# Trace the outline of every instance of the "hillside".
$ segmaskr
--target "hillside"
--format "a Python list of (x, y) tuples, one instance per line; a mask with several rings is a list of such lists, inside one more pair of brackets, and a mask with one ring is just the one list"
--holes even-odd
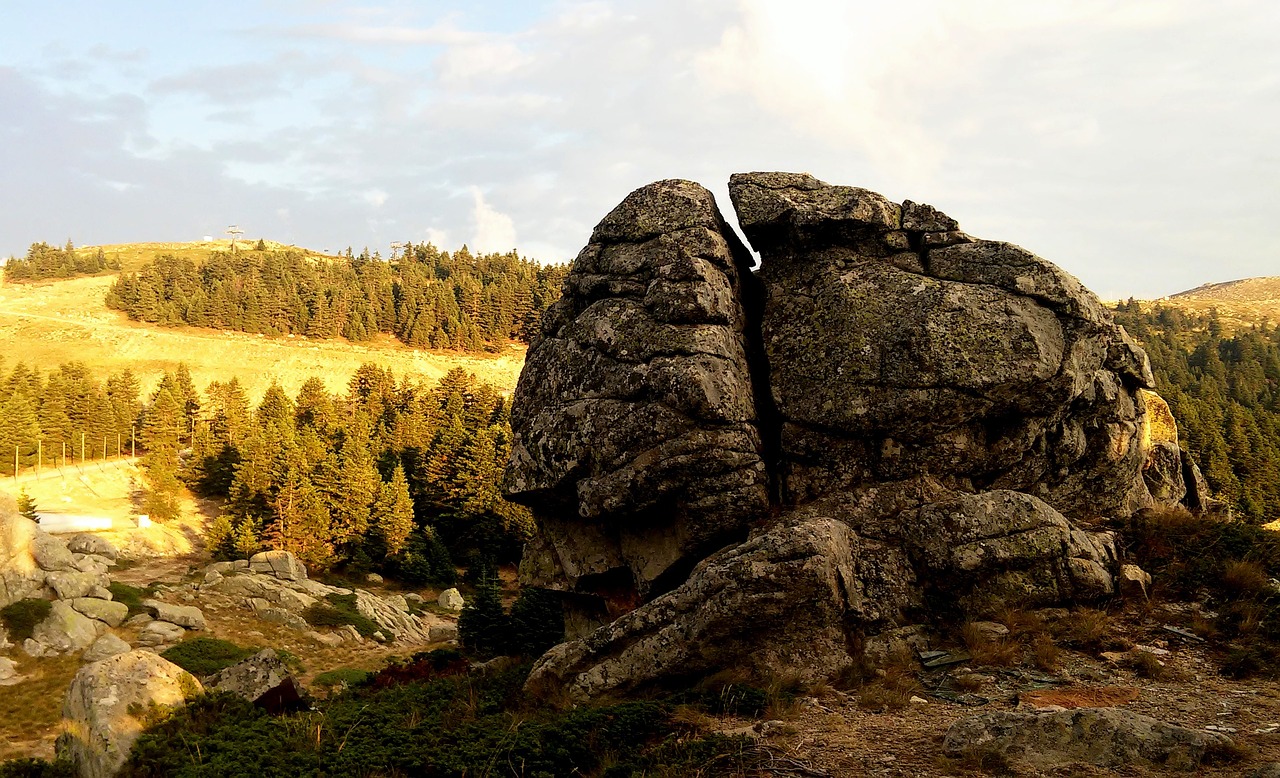
[[(292, 396), (310, 375), (319, 375), (331, 391), (341, 389), (363, 362), (375, 361), (398, 375), (419, 374), (433, 383), (454, 367), (461, 367), (489, 384), (506, 389), (513, 387), (523, 361), (524, 346), (513, 345), (497, 357), (411, 349), (386, 336), (358, 345), (342, 340), (312, 340), (288, 337), (277, 338), (191, 327), (162, 327), (132, 322), (123, 314), (106, 308), (103, 300), (115, 276), (100, 276), (34, 284), (0, 284), (0, 341), (5, 342), (4, 360), (7, 366), (19, 361), (46, 367), (77, 360), (105, 373), (130, 368), (149, 392), (164, 371), (186, 362), (198, 386), (239, 377), (252, 398), (259, 398), (272, 381), (278, 381)], [(123, 267), (146, 262), (157, 253), (172, 253), (175, 245), (197, 253), (204, 244), (134, 244), (117, 248)]]
[(1210, 283), (1153, 301), (1140, 301), (1146, 304), (1177, 308), (1188, 313), (1202, 315), (1216, 309), (1220, 322), (1225, 328), (1233, 330), (1250, 327), (1265, 319), (1272, 321), (1280, 320), (1280, 276), (1239, 279), (1225, 282)]

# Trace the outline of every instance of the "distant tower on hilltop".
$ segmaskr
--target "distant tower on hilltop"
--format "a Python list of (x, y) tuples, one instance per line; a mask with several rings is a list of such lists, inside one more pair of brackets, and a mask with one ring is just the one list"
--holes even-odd
[(243, 234), (244, 231), (236, 225), (230, 225), (225, 232), (231, 236), (231, 249), (234, 250), (236, 241), (239, 236)]

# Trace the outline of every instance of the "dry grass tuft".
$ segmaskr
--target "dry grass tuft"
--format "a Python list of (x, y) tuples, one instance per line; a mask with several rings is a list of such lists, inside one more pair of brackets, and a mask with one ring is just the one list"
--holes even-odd
[(912, 696), (920, 694), (923, 690), (913, 668), (895, 666), (885, 669), (884, 674), (861, 689), (856, 696), (859, 707), (874, 710), (898, 710), (907, 706)]
[(1229, 561), (1225, 566), (1220, 581), (1221, 587), (1231, 599), (1256, 599), (1267, 594), (1271, 588), (1270, 579), (1263, 567), (1255, 561)]
[(1058, 669), (1061, 659), (1061, 651), (1050, 635), (1046, 634), (1038, 634), (1033, 639), (1031, 645), (1032, 658), (1035, 665), (1039, 670), (1046, 672), (1053, 672)]
[(1139, 677), (1155, 680), (1161, 680), (1167, 676), (1167, 668), (1157, 656), (1147, 651), (1135, 651), (1131, 658), (1132, 666)]
[(1020, 662), (1022, 651), (1021, 646), (1011, 635), (997, 638), (990, 637), (989, 633), (972, 622), (967, 622), (961, 626), (961, 637), (976, 664), (1002, 667), (1011, 666)]

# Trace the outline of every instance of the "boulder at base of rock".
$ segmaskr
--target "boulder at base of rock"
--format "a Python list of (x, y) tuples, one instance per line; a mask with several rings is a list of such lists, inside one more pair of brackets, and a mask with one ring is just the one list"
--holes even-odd
[(273, 575), (278, 579), (294, 581), (308, 578), (306, 568), (292, 553), (280, 550), (273, 550), (256, 554), (249, 559), (249, 568), (252, 572)]
[(17, 673), (16, 664), (13, 660), (6, 657), (0, 657), (0, 686), (5, 686), (15, 684), (21, 680)]
[(1045, 712), (1001, 711), (967, 717), (954, 723), (945, 736), (943, 748), (947, 756), (958, 757), (977, 749), (993, 749), (1014, 759), (1027, 762), (1041, 770), (1074, 762), (1082, 762), (1110, 769), (1137, 765), (1184, 771), (1197, 770), (1208, 750), (1231, 746), (1231, 740), (1223, 735), (1169, 724), (1136, 712), (1111, 708), (1081, 708), (1073, 710)]
[(73, 680), (63, 707), (63, 733), (58, 739), (56, 748), (58, 756), (71, 762), (80, 778), (108, 778), (118, 771), (145, 724), (134, 714), (149, 710), (153, 706), (179, 707), (203, 691), (199, 681), (182, 669), (157, 655), (146, 651), (131, 651), (82, 667)]
[(208, 689), (232, 693), (258, 705), (273, 713), (296, 706), (302, 700), (298, 684), (285, 664), (272, 649), (266, 649), (207, 678), (205, 684)]
[[(97, 637), (100, 624), (75, 610), (69, 603), (55, 600), (52, 604), (50, 615), (36, 626), (32, 633), (32, 638), (24, 643), (24, 650), (35, 656), (44, 656), (78, 652), (92, 644)], [(31, 643), (40, 647), (33, 653)]]
[(1121, 596), (1127, 599), (1135, 599), (1146, 600), (1148, 596), (1148, 591), (1152, 581), (1151, 575), (1136, 565), (1130, 564), (1123, 564), (1120, 569), (1118, 583)]
[(105, 539), (95, 535), (86, 533), (81, 533), (72, 537), (67, 544), (68, 550), (75, 553), (100, 556), (110, 560), (116, 560), (118, 556), (118, 551), (115, 546)]
[(847, 526), (830, 518), (796, 526), (785, 526), (751, 539), (701, 563), (681, 587), (646, 604), (584, 638), (554, 646), (534, 666), (526, 687), (536, 694), (549, 687), (564, 689), (574, 700), (587, 700), (606, 694), (620, 694), (685, 675), (692, 677), (730, 666), (767, 676), (796, 671), (810, 681), (830, 678), (853, 664), (842, 625), (848, 602), (864, 603), (866, 593), (849, 589), (858, 584), (856, 537)]
[(46, 583), (54, 592), (59, 599), (69, 600), (88, 596), (95, 588), (109, 586), (109, 580), (104, 576), (98, 574), (75, 571), (57, 571), (46, 574)]
[(99, 637), (82, 656), (82, 662), (87, 663), (101, 661), (110, 657), (131, 651), (130, 645), (122, 639), (112, 633), (108, 632)]
[(443, 591), (439, 596), (437, 602), (439, 606), (445, 609), (456, 612), (462, 611), (465, 606), (465, 601), (457, 588), (450, 588)]
[(175, 643), (180, 641), (186, 636), (186, 631), (183, 627), (164, 621), (151, 621), (144, 626), (139, 634), (138, 643), (143, 646), (153, 647)]
[(205, 618), (201, 610), (194, 606), (184, 606), (171, 604), (153, 599), (147, 599), (142, 602), (142, 606), (157, 620), (172, 623), (188, 629), (201, 630), (206, 628)]

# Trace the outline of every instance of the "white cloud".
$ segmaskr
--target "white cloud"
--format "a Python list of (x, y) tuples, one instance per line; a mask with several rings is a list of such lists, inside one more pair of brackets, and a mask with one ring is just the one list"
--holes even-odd
[(504, 253), (517, 247), (516, 231), (511, 217), (498, 211), (487, 203), (479, 187), (472, 185), (474, 236), (469, 246), (474, 253)]
[(387, 192), (381, 189), (372, 189), (363, 194), (363, 199), (375, 208), (381, 208), (388, 200), (390, 196)]

